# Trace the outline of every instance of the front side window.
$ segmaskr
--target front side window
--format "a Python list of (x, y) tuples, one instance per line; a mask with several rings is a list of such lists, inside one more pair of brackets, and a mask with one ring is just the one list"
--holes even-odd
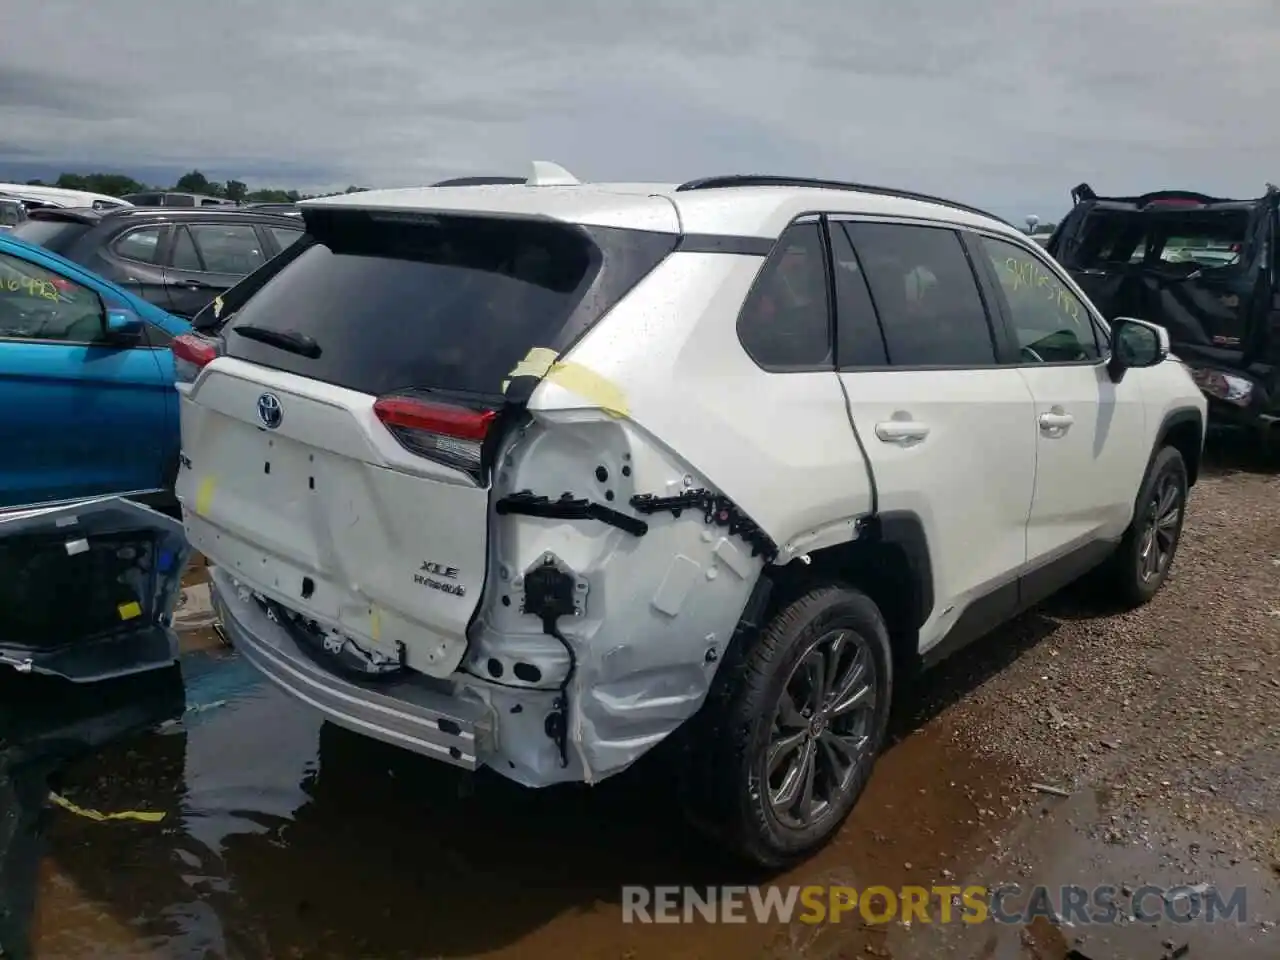
[(832, 353), (825, 259), (820, 223), (814, 221), (792, 225), (784, 232), (762, 268), (742, 307), (737, 328), (742, 346), (757, 364), (771, 370), (807, 370), (830, 364)]
[(207, 272), (244, 276), (263, 264), (266, 260), (256, 229), (251, 224), (190, 224), (189, 229)]
[(866, 277), (884, 335), (889, 365), (900, 367), (941, 366), (990, 366), (996, 362), (994, 345), (987, 313), (972, 269), (960, 239), (952, 229), (884, 223), (852, 222), (845, 225)]
[(1101, 353), (1087, 307), (1044, 262), (1017, 245), (983, 236), (979, 238), (979, 244), (991, 263), (1008, 307), (1012, 329), (1022, 362), (1078, 362), (1099, 360)]
[(103, 305), (95, 291), (29, 261), (0, 252), (0, 338), (85, 344), (101, 341), (103, 335)]

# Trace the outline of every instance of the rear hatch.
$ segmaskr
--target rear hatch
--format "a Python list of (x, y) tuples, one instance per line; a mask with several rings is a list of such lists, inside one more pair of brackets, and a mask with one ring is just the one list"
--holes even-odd
[(676, 234), (573, 224), (537, 219), (321, 208), (305, 210), (308, 235), (195, 318), (196, 334), (175, 339), (184, 450), (178, 488), (192, 544), (262, 597), (315, 652), (367, 674), (394, 673), (406, 667), (439, 677), (453, 672), (466, 649), (466, 629), (481, 597), (486, 572), (490, 461), (501, 434), (519, 410), (503, 392), (517, 365), (536, 347), (558, 355), (673, 249)]
[(176, 659), (176, 640), (169, 623), (181, 591), (181, 577), (189, 552), (180, 524), (165, 515), (122, 499), (106, 498), (53, 507), (0, 513), (0, 664), (22, 672), (54, 675), (76, 682), (99, 681), (168, 666)]
[(1073, 191), (1074, 207), (1051, 238), (1047, 249), (1071, 274), (1108, 319), (1129, 315), (1165, 325), (1179, 355), (1229, 366), (1244, 366), (1265, 354), (1274, 267), (1268, 262), (1276, 203), (1274, 192), (1256, 200), (1226, 200), (1189, 192), (1165, 191), (1134, 197), (1108, 198), (1098, 196), (1085, 184)]

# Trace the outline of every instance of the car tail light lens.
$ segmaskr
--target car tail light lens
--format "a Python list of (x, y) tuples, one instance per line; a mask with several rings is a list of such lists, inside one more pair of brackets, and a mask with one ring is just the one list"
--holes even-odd
[(192, 383), (204, 367), (222, 353), (222, 342), (220, 338), (208, 337), (193, 332), (175, 337), (171, 344), (171, 349), (174, 359), (176, 383)]
[(471, 407), (402, 395), (380, 397), (374, 404), (374, 413), (404, 448), (414, 454), (463, 471), (479, 482), (483, 474), (484, 446), (499, 412), (488, 407)]

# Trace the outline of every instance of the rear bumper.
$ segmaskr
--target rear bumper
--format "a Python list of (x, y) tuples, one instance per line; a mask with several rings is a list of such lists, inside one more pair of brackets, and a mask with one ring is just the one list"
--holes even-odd
[(211, 600), (222, 627), (233, 646), (284, 692), (316, 709), (333, 722), (354, 731), (472, 771), (480, 765), (480, 755), (486, 751), (494, 729), (492, 710), (486, 703), (454, 695), (446, 683), (419, 676), (391, 683), (365, 684), (340, 677), (321, 666), (222, 568), (210, 567)]

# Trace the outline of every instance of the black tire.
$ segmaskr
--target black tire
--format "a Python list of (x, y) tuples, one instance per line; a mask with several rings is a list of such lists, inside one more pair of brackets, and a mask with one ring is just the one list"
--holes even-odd
[[(1155, 455), (1136, 501), (1134, 517), (1120, 544), (1104, 568), (1104, 581), (1117, 602), (1128, 608), (1137, 608), (1149, 602), (1167, 579), (1175, 557), (1185, 516), (1188, 488), (1187, 470), (1181, 454), (1173, 446), (1166, 446)], [(1163, 534), (1148, 546), (1148, 538), (1159, 515), (1168, 519), (1170, 509), (1176, 511), (1171, 524), (1162, 525)], [(1175, 500), (1161, 511), (1161, 502), (1168, 490)], [(1147, 562), (1158, 547), (1157, 564), (1154, 570)]]
[[(692, 811), (695, 824), (713, 833), (732, 853), (757, 865), (773, 868), (796, 862), (817, 850), (837, 832), (864, 789), (886, 736), (893, 685), (891, 646), (885, 624), (877, 605), (860, 591), (841, 586), (820, 586), (779, 609), (757, 636), (723, 663), (717, 695), (708, 699), (707, 716), (695, 735), (692, 776), (700, 780), (700, 804)], [(797, 709), (796, 689), (812, 694), (812, 681), (818, 658), (833, 677), (848, 680), (847, 692), (870, 688), (869, 702), (842, 714), (832, 711), (842, 691), (834, 689), (816, 699), (827, 703), (820, 716), (805, 716), (782, 705), (784, 689)], [(793, 776), (803, 756), (813, 757), (812, 794), (827, 794), (818, 806), (804, 805), (809, 816), (787, 820), (798, 807), (774, 802), (785, 798), (784, 785), (804, 782), (804, 777)], [(766, 770), (770, 749), (778, 746), (786, 730), (785, 740), (802, 737), (791, 761), (781, 764), (787, 775), (776, 790)], [(836, 765), (857, 743), (859, 749), (840, 777)], [(858, 678), (854, 655), (859, 656), (867, 683)]]

